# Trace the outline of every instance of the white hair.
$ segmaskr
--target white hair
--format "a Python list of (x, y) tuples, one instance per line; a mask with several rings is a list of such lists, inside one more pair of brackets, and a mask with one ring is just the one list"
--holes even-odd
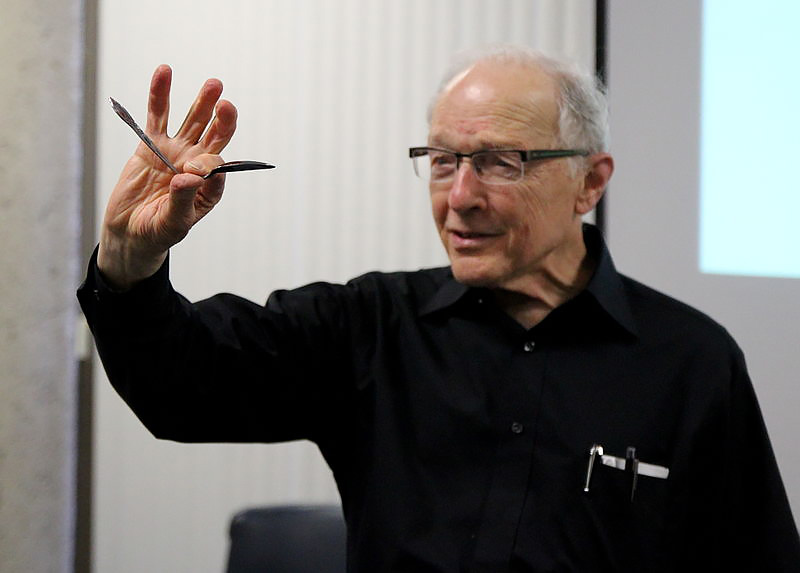
[(428, 120), (430, 124), (434, 107), (453, 80), (477, 63), (490, 62), (501, 64), (513, 64), (533, 70), (543, 71), (556, 81), (558, 90), (559, 126), (558, 141), (566, 148), (583, 150), (593, 153), (607, 151), (609, 143), (608, 104), (604, 86), (597, 78), (573, 64), (557, 60), (530, 49), (514, 46), (495, 46), (475, 51), (462, 53), (444, 77), (428, 108)]

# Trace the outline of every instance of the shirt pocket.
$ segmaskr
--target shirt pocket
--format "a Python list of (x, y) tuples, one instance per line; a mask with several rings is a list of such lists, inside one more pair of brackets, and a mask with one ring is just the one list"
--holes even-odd
[(593, 469), (589, 491), (584, 493), (584, 506), (598, 532), (608, 543), (608, 549), (610, 553), (627, 552), (627, 556), (618, 554), (619, 562), (640, 562), (642, 558), (652, 562), (654, 556), (667, 555), (667, 518), (670, 512), (670, 497), (671, 483), (668, 477), (664, 479), (638, 474), (634, 488), (632, 472), (605, 465), (598, 459)]

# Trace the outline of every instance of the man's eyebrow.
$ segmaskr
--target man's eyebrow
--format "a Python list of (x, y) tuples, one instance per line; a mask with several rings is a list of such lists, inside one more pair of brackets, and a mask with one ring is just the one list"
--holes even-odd
[(516, 140), (507, 140), (505, 141), (482, 141), (481, 144), (482, 149), (525, 149), (528, 147)]
[(438, 136), (429, 136), (427, 143), (429, 146), (434, 147), (448, 148), (448, 145), (446, 139)]
[[(500, 149), (528, 149), (525, 145), (516, 140), (495, 141), (483, 140), (479, 140), (478, 145), (469, 151), (491, 150)], [(452, 150), (456, 151), (455, 146), (449, 145), (446, 140), (438, 137), (433, 137), (428, 141), (429, 146)]]

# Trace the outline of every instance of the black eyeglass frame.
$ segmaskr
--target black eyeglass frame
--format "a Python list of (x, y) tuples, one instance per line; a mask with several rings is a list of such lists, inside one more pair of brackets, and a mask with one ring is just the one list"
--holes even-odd
[(456, 157), (456, 170), (460, 167), (462, 158), (471, 158), (475, 155), (490, 152), (498, 152), (515, 153), (519, 154), (521, 162), (525, 163), (536, 160), (580, 156), (588, 156), (592, 153), (586, 150), (574, 149), (525, 150), (515, 149), (484, 149), (469, 153), (462, 153), (440, 148), (430, 147), (411, 147), (409, 150), (409, 157), (413, 159), (419, 157), (423, 157), (433, 151), (438, 152), (447, 153)]

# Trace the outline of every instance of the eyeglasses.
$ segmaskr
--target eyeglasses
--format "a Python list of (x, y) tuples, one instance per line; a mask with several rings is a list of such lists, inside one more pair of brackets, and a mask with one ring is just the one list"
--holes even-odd
[(435, 183), (443, 183), (453, 180), (463, 158), (470, 158), (473, 169), (478, 179), (483, 183), (497, 185), (510, 184), (521, 180), (525, 171), (525, 163), (536, 160), (589, 155), (589, 151), (572, 149), (562, 150), (513, 150), (505, 149), (476, 151), (471, 153), (461, 153), (430, 147), (413, 147), (408, 150), (415, 172), (421, 179)]

